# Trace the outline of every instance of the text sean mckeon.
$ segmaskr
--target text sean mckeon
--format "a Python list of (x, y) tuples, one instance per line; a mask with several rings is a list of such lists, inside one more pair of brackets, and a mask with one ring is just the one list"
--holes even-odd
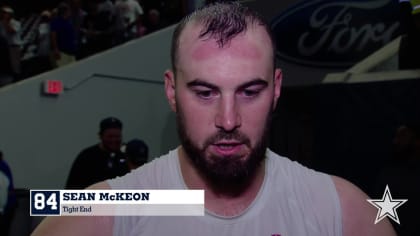
[(101, 215), (146, 215), (173, 216), (177, 215), (190, 216), (203, 216), (205, 211), (204, 204), (204, 190), (96, 190), (31, 190), (30, 195), (31, 207), (30, 216), (65, 215), (80, 215), (84, 216)]
[(149, 201), (150, 199), (150, 192), (64, 192), (63, 195), (63, 200), (66, 201)]

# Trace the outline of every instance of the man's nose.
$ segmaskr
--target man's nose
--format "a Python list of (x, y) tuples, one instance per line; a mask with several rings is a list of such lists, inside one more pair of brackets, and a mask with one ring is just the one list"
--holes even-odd
[(225, 131), (232, 131), (241, 126), (241, 117), (236, 103), (234, 98), (222, 98), (219, 105), (217, 113), (215, 119), (215, 124), (217, 128), (222, 129)]

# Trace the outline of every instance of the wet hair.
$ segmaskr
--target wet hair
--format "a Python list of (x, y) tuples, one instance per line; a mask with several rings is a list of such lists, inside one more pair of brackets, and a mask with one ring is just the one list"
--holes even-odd
[(173, 34), (171, 48), (171, 61), (174, 74), (176, 71), (176, 63), (178, 59), (179, 40), (180, 36), (187, 25), (193, 22), (198, 23), (203, 26), (198, 38), (214, 39), (221, 48), (228, 43), (235, 37), (240, 34), (246, 32), (248, 26), (255, 24), (264, 27), (268, 35), (269, 35), (273, 50), (273, 61), (274, 63), (275, 43), (274, 38), (268, 25), (263, 18), (254, 11), (244, 6), (237, 2), (217, 2), (203, 7), (184, 17), (176, 27)]

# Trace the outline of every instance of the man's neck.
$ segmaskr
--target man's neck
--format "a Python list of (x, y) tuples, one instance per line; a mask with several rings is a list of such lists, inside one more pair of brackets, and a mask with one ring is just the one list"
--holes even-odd
[(253, 178), (251, 178), (249, 182), (242, 186), (231, 191), (234, 188), (219, 188), (206, 179), (193, 164), (191, 160), (187, 155), (182, 147), (178, 148), (178, 153), (181, 171), (184, 182), (189, 189), (205, 189), (205, 209), (217, 215), (228, 217), (239, 215), (246, 210), (256, 197), (262, 186), (265, 174), (265, 164), (264, 160), (257, 169)]

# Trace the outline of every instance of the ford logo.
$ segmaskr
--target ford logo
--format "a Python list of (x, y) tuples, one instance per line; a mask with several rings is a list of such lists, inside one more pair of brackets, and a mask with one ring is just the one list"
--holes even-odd
[(277, 58), (299, 64), (321, 67), (348, 67), (358, 62), (385, 45), (400, 34), (399, 11), (398, 1), (392, 0), (362, 0), (358, 1), (320, 0), (313, 1), (302, 1), (297, 4), (290, 7), (275, 17), (271, 23), (271, 27), (275, 35), (277, 48)]

